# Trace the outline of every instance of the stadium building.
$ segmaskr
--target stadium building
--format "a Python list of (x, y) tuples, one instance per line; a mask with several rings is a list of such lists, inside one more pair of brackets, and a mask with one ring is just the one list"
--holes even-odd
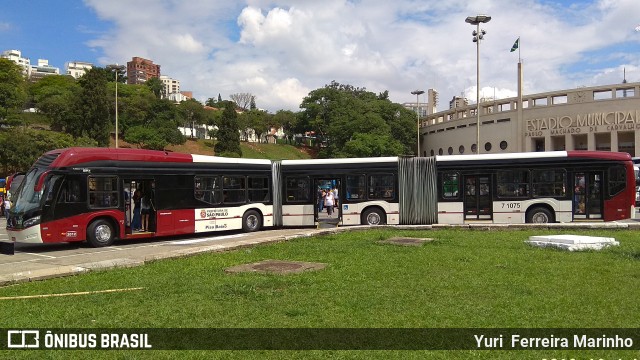
[(518, 63), (518, 97), (480, 102), (480, 117), (478, 122), (477, 104), (453, 106), (448, 110), (420, 116), (420, 152), (422, 156), (472, 154), (477, 153), (477, 130), (479, 125), (480, 153), (498, 153), (567, 150), (594, 150), (627, 152), (633, 156), (640, 156), (640, 83), (629, 83), (625, 81), (620, 84), (570, 89), (527, 95), (522, 94), (522, 64)]

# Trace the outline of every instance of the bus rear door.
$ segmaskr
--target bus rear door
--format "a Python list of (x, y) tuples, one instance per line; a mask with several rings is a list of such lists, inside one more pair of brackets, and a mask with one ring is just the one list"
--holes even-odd
[(603, 175), (603, 171), (588, 171), (586, 172), (578, 172), (574, 173), (574, 202), (573, 206), (574, 212), (574, 219), (602, 219), (603, 197), (603, 182), (602, 184)]
[(491, 175), (474, 175), (465, 175), (463, 180), (464, 186), (464, 216), (465, 220), (492, 220), (493, 216), (492, 205), (492, 186)]

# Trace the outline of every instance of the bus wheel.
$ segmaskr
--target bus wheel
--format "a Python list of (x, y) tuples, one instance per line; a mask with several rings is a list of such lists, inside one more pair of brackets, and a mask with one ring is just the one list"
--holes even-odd
[(110, 246), (113, 242), (115, 238), (114, 230), (110, 222), (100, 219), (93, 222), (88, 226), (87, 233), (87, 241), (91, 246), (96, 247), (101, 247)]
[(526, 223), (548, 223), (553, 222), (553, 215), (548, 209), (540, 207), (536, 207), (528, 211), (526, 217)]
[(386, 223), (385, 218), (384, 212), (376, 208), (372, 208), (365, 211), (362, 216), (362, 224), (365, 225), (381, 225)]
[(244, 213), (243, 220), (243, 224), (242, 224), (244, 232), (253, 232), (259, 230), (262, 226), (262, 219), (259, 213), (254, 210), (250, 210)]

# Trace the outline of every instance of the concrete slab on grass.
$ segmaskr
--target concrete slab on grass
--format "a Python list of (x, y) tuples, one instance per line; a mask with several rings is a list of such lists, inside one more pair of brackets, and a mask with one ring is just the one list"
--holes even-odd
[(530, 236), (528, 241), (525, 241), (532, 245), (542, 247), (554, 247), (564, 249), (571, 251), (580, 250), (599, 250), (608, 246), (618, 246), (620, 243), (613, 238), (605, 237), (586, 236), (574, 235), (547, 235), (543, 236)]

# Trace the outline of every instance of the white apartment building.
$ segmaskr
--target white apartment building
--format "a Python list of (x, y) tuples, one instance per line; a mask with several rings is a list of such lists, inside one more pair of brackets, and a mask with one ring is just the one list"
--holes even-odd
[(31, 74), (29, 78), (32, 83), (41, 79), (45, 76), (52, 75), (59, 75), (60, 72), (59, 69), (48, 64), (48, 60), (44, 59), (38, 59), (38, 66), (31, 66)]
[(173, 79), (165, 75), (162, 75), (159, 77), (163, 84), (164, 85), (162, 97), (164, 98), (168, 98), (173, 94), (179, 94), (180, 92), (180, 81), (175, 79)]
[(190, 100), (188, 99), (192, 98), (180, 92), (176, 93), (171, 93), (166, 96), (166, 98), (176, 103), (179, 103), (183, 101)]
[(66, 75), (69, 75), (77, 79), (81, 77), (89, 70), (93, 67), (93, 63), (75, 61), (65, 63), (65, 71)]
[(23, 69), (23, 74), (29, 78), (31, 73), (30, 58), (23, 58), (20, 50), (7, 50), (2, 52), (0, 55), (1, 58), (5, 58), (15, 62), (16, 64), (20, 65)]

